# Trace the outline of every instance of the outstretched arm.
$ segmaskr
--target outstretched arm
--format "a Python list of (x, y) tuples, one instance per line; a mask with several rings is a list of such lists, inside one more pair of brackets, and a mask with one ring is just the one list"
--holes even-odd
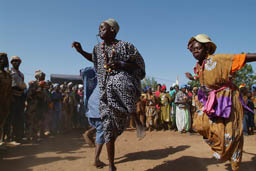
[(72, 45), (72, 47), (74, 47), (78, 53), (79, 53), (83, 56), (88, 60), (92, 62), (92, 54), (87, 52), (83, 50), (81, 44), (78, 42), (73, 42)]
[(194, 80), (194, 78), (191, 73), (187, 72), (185, 74), (188, 79), (190, 80)]
[(252, 62), (256, 61), (256, 53), (249, 53), (251, 54), (246, 54), (246, 58), (245, 61), (246, 63), (251, 62)]

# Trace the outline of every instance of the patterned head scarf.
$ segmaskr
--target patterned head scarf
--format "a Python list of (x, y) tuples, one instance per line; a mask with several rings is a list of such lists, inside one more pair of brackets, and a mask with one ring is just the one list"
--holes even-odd
[(45, 73), (40, 70), (36, 70), (38, 71), (35, 71), (35, 78), (38, 79), (41, 77), (45, 77)]
[(205, 44), (209, 44), (209, 55), (212, 55), (215, 51), (217, 47), (216, 46), (214, 42), (213, 43), (211, 39), (208, 35), (204, 34), (198, 34), (198, 35), (191, 38), (188, 43), (188, 47), (190, 50), (191, 46), (191, 43), (195, 40), (201, 43)]
[(116, 20), (111, 18), (112, 19), (108, 19), (103, 22), (108, 24), (115, 30), (116, 34), (118, 33), (119, 29), (119, 25)]

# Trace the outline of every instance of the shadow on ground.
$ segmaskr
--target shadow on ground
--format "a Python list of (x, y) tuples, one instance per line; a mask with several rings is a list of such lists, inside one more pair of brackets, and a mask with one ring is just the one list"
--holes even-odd
[(147, 151), (143, 151), (131, 153), (129, 153), (119, 158), (116, 158), (117, 161), (115, 162), (116, 164), (121, 163), (138, 160), (156, 160), (164, 158), (169, 156), (170, 155), (175, 153), (181, 151), (185, 150), (191, 146), (181, 145), (183, 146), (178, 146), (174, 148), (172, 147), (170, 147), (162, 149), (151, 150)]
[[(43, 141), (39, 143), (30, 143), (15, 147), (9, 147), (5, 150), (0, 152), (0, 161), (1, 171), (29, 171), (33, 170), (31, 167), (54, 162), (58, 161), (69, 160), (69, 161), (74, 160), (80, 159), (81, 157), (72, 156), (73, 152), (74, 153), (85, 145), (85, 142), (80, 131), (74, 130), (69, 133), (64, 135), (57, 135), (56, 137), (43, 139)], [(48, 153), (46, 152), (50, 152), (55, 156), (43, 157), (38, 158), (37, 154)], [(58, 154), (67, 153), (71, 156), (57, 156), (53, 153)]]
[[(166, 161), (162, 164), (158, 165), (153, 168), (146, 170), (147, 171), (171, 171), (169, 170), (176, 171), (188, 171), (186, 170), (195, 171), (208, 171), (208, 166), (213, 164), (219, 167), (220, 162), (213, 158), (201, 158), (189, 156), (183, 156), (175, 160), (167, 161)], [(254, 155), (254, 156), (251, 161), (241, 163), (239, 171), (256, 171), (256, 156), (255, 154), (251, 154)], [(232, 171), (231, 166), (229, 162), (228, 161), (226, 165), (225, 163), (225, 170), (230, 171)], [(223, 168), (221, 169), (220, 167), (220, 170), (223, 170)]]

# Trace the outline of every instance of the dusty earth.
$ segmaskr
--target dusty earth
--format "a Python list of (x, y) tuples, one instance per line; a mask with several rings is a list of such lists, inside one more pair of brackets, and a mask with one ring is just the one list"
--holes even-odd
[[(221, 163), (212, 158), (210, 150), (199, 135), (195, 134), (180, 134), (176, 132), (166, 131), (159, 131), (147, 132), (146, 136), (143, 140), (137, 141), (135, 129), (129, 129), (118, 138), (116, 148), (116, 156), (115, 158), (117, 170), (122, 171), (207, 171), (220, 171), (231, 170), (228, 162)], [(90, 148), (85, 142), (80, 131), (75, 130), (68, 134), (45, 138), (41, 143), (29, 143), (14, 147), (7, 147), (7, 149), (0, 151), (0, 171), (107, 171), (108, 167), (107, 166), (101, 169), (97, 169), (92, 166), (94, 153), (94, 148)], [(245, 137), (244, 153), (240, 171), (256, 171), (256, 135)], [(106, 149), (104, 145), (101, 157), (103, 162), (107, 163), (107, 158)]]

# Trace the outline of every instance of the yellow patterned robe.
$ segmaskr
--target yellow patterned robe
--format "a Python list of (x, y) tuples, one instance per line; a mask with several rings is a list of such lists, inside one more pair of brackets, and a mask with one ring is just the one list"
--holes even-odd
[[(236, 55), (229, 55), (220, 54), (214, 55), (208, 57), (200, 67), (198, 64), (195, 70), (199, 76), (201, 87), (200, 91), (205, 93), (207, 98), (207, 94), (209, 91), (216, 90), (224, 86), (228, 85), (228, 87), (220, 91), (216, 92), (217, 103), (214, 107), (215, 111), (210, 117), (204, 112), (203, 113), (204, 101), (205, 99), (201, 97), (200, 101), (203, 105), (196, 112), (194, 116), (193, 128), (203, 136), (205, 141), (209, 144), (214, 153), (213, 156), (219, 159), (224, 160), (231, 160), (232, 170), (237, 170), (242, 159), (243, 143), (242, 123), (243, 117), (243, 107), (241, 102), (239, 98), (239, 91), (230, 83), (232, 79), (231, 77), (236, 68), (241, 68), (245, 61), (241, 62), (239, 67), (234, 65), (234, 57), (237, 57)], [(245, 59), (245, 55), (239, 57), (240, 57)]]

